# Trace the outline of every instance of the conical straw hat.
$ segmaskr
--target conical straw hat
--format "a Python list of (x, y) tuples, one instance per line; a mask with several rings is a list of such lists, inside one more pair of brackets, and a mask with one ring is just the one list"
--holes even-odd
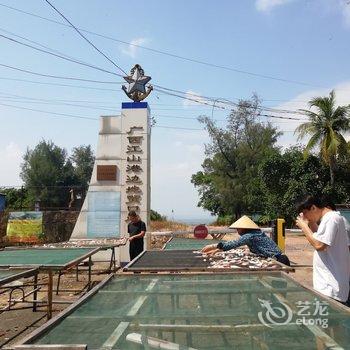
[(243, 216), (232, 224), (229, 228), (234, 228), (251, 229), (259, 229), (259, 226), (254, 223), (248, 216), (245, 215)]

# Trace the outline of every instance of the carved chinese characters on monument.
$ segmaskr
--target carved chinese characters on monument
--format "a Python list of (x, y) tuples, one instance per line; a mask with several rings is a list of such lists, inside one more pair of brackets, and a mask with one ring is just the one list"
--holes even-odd
[(135, 186), (131, 186), (127, 187), (126, 192), (127, 193), (142, 193), (142, 191), (139, 187), (134, 185)]
[(130, 136), (127, 136), (128, 143), (126, 151), (128, 155), (127, 158), (126, 173), (127, 171), (126, 179), (126, 183), (129, 185), (126, 189), (127, 197), (127, 201), (126, 203), (128, 211), (134, 210), (139, 214), (142, 198), (142, 191), (139, 186), (143, 183), (141, 176), (143, 170), (142, 167), (142, 160), (139, 154), (143, 153), (142, 146), (143, 136), (136, 134), (144, 131), (143, 127), (139, 126), (134, 126), (126, 133)]
[(97, 181), (117, 181), (117, 166), (115, 165), (97, 165)]
[(143, 136), (130, 136), (126, 137), (128, 138), (130, 144), (141, 144), (142, 142)]
[(128, 201), (128, 205), (130, 203), (140, 203), (141, 201), (141, 196), (139, 195), (128, 195), (127, 197)]
[(128, 145), (127, 148), (127, 153), (142, 153), (142, 150), (140, 146), (139, 145), (135, 146), (131, 145)]
[(142, 184), (142, 181), (139, 176), (135, 175), (133, 176), (127, 175), (126, 183)]
[(127, 165), (126, 171), (129, 172), (133, 172), (138, 173), (142, 171), (142, 169), (140, 165), (137, 165), (133, 164), (135, 165)]
[(141, 163), (141, 158), (142, 157), (133, 155), (131, 156), (127, 156), (127, 161), (130, 162)]

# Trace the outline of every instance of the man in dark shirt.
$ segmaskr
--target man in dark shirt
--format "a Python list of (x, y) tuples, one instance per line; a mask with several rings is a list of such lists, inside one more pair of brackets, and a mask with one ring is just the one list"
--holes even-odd
[(129, 247), (130, 260), (132, 260), (141, 253), (144, 249), (144, 243), (143, 238), (146, 232), (146, 226), (145, 224), (136, 213), (135, 211), (130, 211), (128, 215), (128, 217), (130, 221), (128, 225), (129, 241), (130, 244)]

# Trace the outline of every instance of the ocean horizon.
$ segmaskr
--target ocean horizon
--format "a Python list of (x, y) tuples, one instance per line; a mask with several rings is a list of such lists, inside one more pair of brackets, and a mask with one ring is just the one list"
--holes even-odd
[(174, 218), (175, 223), (176, 222), (183, 223), (189, 225), (196, 225), (203, 224), (207, 225), (210, 224), (216, 220), (216, 217), (211, 217), (213, 218)]

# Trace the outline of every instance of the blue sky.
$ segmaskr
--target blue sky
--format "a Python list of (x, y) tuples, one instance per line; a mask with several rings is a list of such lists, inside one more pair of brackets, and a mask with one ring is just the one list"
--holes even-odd
[[(232, 100), (249, 97), (255, 91), (262, 99), (265, 106), (293, 109), (303, 108), (310, 97), (327, 93), (335, 87), (340, 105), (350, 103), (349, 37), (350, 33), (350, 2), (346, 0), (284, 0), (210, 1), (184, 0), (170, 1), (152, 0), (132, 2), (105, 0), (52, 0), (53, 4), (58, 8), (78, 27), (124, 41), (186, 57), (249, 72), (306, 83), (300, 84), (277, 81), (182, 60), (93, 35), (85, 35), (127, 72), (136, 63), (140, 63), (155, 84), (199, 95), (226, 98)], [(3, 104), (53, 112), (95, 118), (105, 114), (118, 115), (122, 101), (128, 100), (120, 89), (121, 85), (66, 81), (49, 78), (42, 78), (0, 67), (0, 185), (20, 185), (19, 164), (27, 147), (33, 147), (43, 138), (52, 141), (68, 150), (82, 144), (97, 145), (98, 121), (71, 118), (18, 109)], [(147, 100), (158, 123), (152, 132), (152, 208), (175, 219), (198, 218), (208, 219), (209, 214), (197, 207), (198, 196), (190, 181), (191, 174), (199, 170), (204, 157), (204, 143), (209, 141), (204, 130), (182, 130), (160, 128), (164, 126), (200, 129), (201, 125), (194, 118), (202, 114), (211, 115), (213, 108), (154, 92)], [(13, 35), (21, 36), (72, 57), (108, 70), (119, 72), (70, 28), (30, 16), (1, 5), (9, 6), (57, 21), (64, 22), (43, 0), (0, 0), (0, 34), (24, 41)], [(0, 63), (42, 73), (105, 81), (121, 82), (121, 78), (34, 51), (0, 37)], [(271, 120), (285, 132), (279, 141), (283, 147), (295, 142), (293, 131), (298, 122), (279, 121)], [(223, 120), (227, 112), (215, 108), (213, 117)], [(38, 82), (72, 85), (68, 86), (46, 85)], [(36, 84), (12, 79), (31, 80)], [(28, 100), (27, 97), (49, 101)], [(186, 117), (194, 119), (177, 119), (173, 117)]]

